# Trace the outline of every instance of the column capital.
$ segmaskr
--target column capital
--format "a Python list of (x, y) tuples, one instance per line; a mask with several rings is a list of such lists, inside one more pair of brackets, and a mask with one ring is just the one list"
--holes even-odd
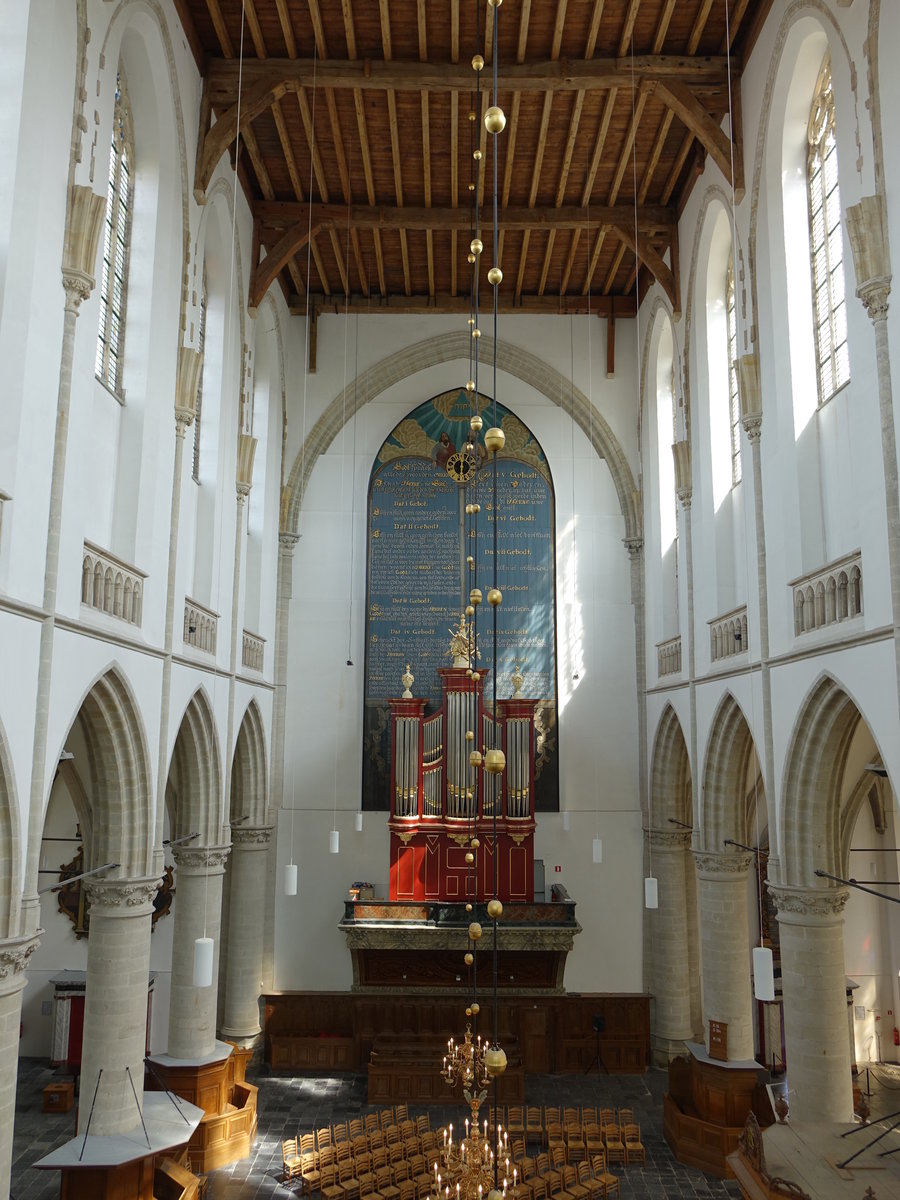
[(172, 854), (176, 867), (181, 871), (202, 876), (207, 874), (214, 875), (223, 873), (228, 856), (231, 850), (231, 845), (205, 847), (201, 846), (182, 845), (172, 848)]
[(108, 910), (106, 915), (114, 917), (125, 917), (142, 916), (150, 912), (161, 881), (158, 876), (135, 879), (105, 879), (89, 878), (84, 881), (84, 886), (91, 904), (92, 916), (96, 914), (96, 910), (101, 907)]
[(672, 449), (674, 464), (676, 496), (686, 508), (690, 506), (692, 497), (692, 467), (690, 442), (684, 438), (672, 443)]
[(849, 888), (783, 887), (767, 882), (767, 888), (775, 903), (779, 922), (800, 925), (837, 923), (843, 920), (843, 911), (849, 897)]
[(76, 313), (81, 302), (89, 297), (95, 284), (93, 273), (106, 207), (106, 198), (94, 192), (89, 186), (73, 184), (69, 186), (66, 225), (64, 239), (62, 269), (63, 286), (66, 292), (66, 309)]
[(239, 502), (250, 493), (252, 484), (254, 459), (258, 441), (251, 434), (239, 433), (236, 481), (237, 494)]
[(886, 320), (889, 306), (888, 301), (891, 289), (891, 278), (889, 276), (876, 279), (868, 280), (857, 288), (857, 295), (862, 302), (873, 324), (881, 320)]
[(9, 995), (21, 989), (25, 984), (24, 974), (27, 969), (30, 959), (39, 944), (42, 929), (38, 929), (35, 933), (26, 937), (0, 940), (0, 995)]
[(737, 363), (741, 425), (752, 445), (760, 441), (763, 413), (759, 360), (756, 352), (739, 357)]
[(197, 398), (202, 368), (203, 355), (189, 346), (180, 346), (178, 353), (175, 406), (176, 432), (178, 436), (183, 437), (186, 429), (193, 423), (196, 415)]
[(231, 825), (232, 844), (236, 847), (261, 846), (269, 844), (273, 830), (273, 826), (263, 826)]
[(65, 293), (65, 306), (68, 311), (78, 312), (81, 302), (89, 298), (93, 289), (95, 281), (93, 277), (77, 270), (64, 268), (62, 274), (62, 280)]
[(643, 537), (638, 536), (636, 537), (627, 537), (623, 539), (623, 543), (631, 558), (634, 559), (639, 558), (642, 552), (644, 544)]
[(692, 830), (671, 831), (667, 830), (647, 829), (645, 833), (648, 843), (652, 844), (653, 850), (682, 850), (690, 848), (692, 837)]
[(755, 855), (748, 853), (738, 853), (695, 851), (693, 855), (698, 877), (709, 879), (733, 878), (746, 873), (754, 859)]
[(284, 557), (291, 557), (299, 539), (299, 534), (285, 530), (278, 533), (279, 549), (280, 554)]
[(759, 443), (761, 437), (762, 419), (762, 414), (742, 417), (742, 426), (752, 446)]

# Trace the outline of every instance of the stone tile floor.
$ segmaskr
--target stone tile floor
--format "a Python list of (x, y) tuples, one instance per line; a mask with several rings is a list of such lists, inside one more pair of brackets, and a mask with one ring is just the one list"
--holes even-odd
[[(270, 1074), (264, 1066), (249, 1075), (260, 1086), (258, 1138), (251, 1157), (210, 1174), (208, 1200), (250, 1200), (257, 1197), (288, 1197), (294, 1193), (281, 1182), (281, 1139), (369, 1111), (364, 1075), (319, 1077)], [(666, 1073), (654, 1069), (641, 1076), (527, 1076), (526, 1102), (534, 1104), (589, 1104), (634, 1107), (646, 1149), (646, 1164), (613, 1169), (620, 1175), (622, 1200), (666, 1200), (683, 1197), (735, 1197), (741, 1195), (735, 1181), (722, 1181), (676, 1163), (663, 1138), (662, 1097), (666, 1087)], [(42, 1088), (56, 1077), (43, 1060), (22, 1059), (19, 1069), (10, 1200), (51, 1200), (59, 1195), (58, 1174), (34, 1170), (31, 1163), (74, 1135), (74, 1110), (67, 1114), (42, 1114)], [(900, 1073), (885, 1066), (873, 1071), (870, 1078), (872, 1116), (900, 1109)], [(462, 1122), (464, 1108), (411, 1109), (430, 1113), (433, 1129), (449, 1121)]]

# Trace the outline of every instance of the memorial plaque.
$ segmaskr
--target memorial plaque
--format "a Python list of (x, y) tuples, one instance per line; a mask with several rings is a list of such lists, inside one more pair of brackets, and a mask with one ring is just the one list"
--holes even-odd
[[(441, 688), (437, 669), (452, 663), (448, 645), (471, 588), (478, 585), (485, 595), (494, 581), (495, 519), (496, 527), (497, 583), (504, 596), (497, 613), (497, 662), (493, 661), (493, 610), (484, 602), (477, 611), (479, 667), (497, 673), (497, 699), (512, 695), (511, 677), (517, 663), (525, 676), (524, 694), (538, 699), (536, 806), (539, 812), (557, 809), (554, 506), (552, 483), (544, 454), (526, 426), (499, 403), (495, 416), (507, 437), (497, 461), (497, 512), (493, 504), (493, 464), (480, 442), (476, 455), (464, 452), (472, 409), (467, 393), (447, 393), (421, 405), (397, 426), (378, 452), (370, 480), (368, 512), (366, 679), (364, 731), (363, 804), (368, 809), (388, 809), (388, 698), (401, 694), (400, 678), (409, 662), (414, 677), (413, 695), (428, 699), (428, 713), (440, 706)], [(485, 429), (494, 422), (494, 405), (485, 402), (481, 412)], [(465, 504), (478, 502), (482, 508), (476, 519), (465, 514)]]

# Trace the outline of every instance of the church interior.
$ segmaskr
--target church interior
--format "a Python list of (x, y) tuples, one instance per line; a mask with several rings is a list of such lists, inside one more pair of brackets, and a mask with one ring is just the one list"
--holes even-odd
[[(900, 153), (888, 130), (900, 103), (900, 5), (878, 0), (19, 0), (0, 14), (0, 354), (5, 366), (0, 440), (0, 1195), (105, 1198), (306, 1194), (344, 1200), (497, 1200), (683, 1195), (900, 1197), (900, 1128), (868, 1110), (873, 1076), (889, 1100), (900, 1080), (900, 886), (895, 778), (900, 779), (900, 510), (891, 247), (900, 237)], [(352, 1158), (302, 1139), (266, 1186), (216, 1174), (250, 1163), (292, 1090), (313, 1134), (330, 1086), (360, 1123)], [(642, 1190), (605, 1133), (599, 1088), (633, 1118), (636, 1080), (670, 1162), (725, 1191)], [(528, 1130), (526, 1111), (579, 1106), (557, 1141), (552, 1113)], [(382, 1133), (414, 1124), (397, 1176)]]

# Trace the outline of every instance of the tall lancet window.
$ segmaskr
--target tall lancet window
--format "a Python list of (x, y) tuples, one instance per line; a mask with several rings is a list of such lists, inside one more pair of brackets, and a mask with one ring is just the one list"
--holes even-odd
[(120, 398), (124, 398), (122, 379), (129, 251), (130, 247), (134, 166), (134, 145), (131, 118), (124, 76), (120, 70), (117, 75), (115, 105), (109, 164), (103, 257), (100, 294), (100, 317), (95, 368), (96, 377)]
[(819, 74), (809, 118), (807, 173), (814, 316), (819, 396), (819, 404), (826, 402), (849, 378), (841, 212), (835, 127), (835, 109), (830, 56), (826, 56)]
[(199, 308), (199, 325), (197, 347), (198, 352), (203, 356), (198, 384), (195, 409), (193, 454), (192, 465), (192, 477), (195, 482), (200, 483), (201, 426), (203, 391), (203, 384), (205, 372), (205, 357), (206, 327), (208, 300), (206, 272), (204, 268)]
[(738, 345), (733, 254), (729, 259), (726, 275), (725, 297), (727, 344), (728, 384), (731, 459), (732, 467), (732, 483), (737, 485), (742, 479), (740, 407), (739, 400), (737, 367)]

